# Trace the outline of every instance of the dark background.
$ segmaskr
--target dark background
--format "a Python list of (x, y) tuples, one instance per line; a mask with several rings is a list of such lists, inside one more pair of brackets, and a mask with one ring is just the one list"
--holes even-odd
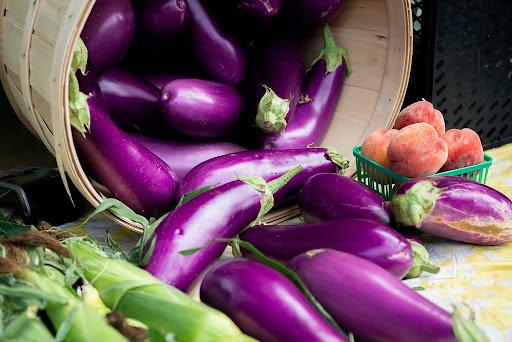
[(6, 97), (2, 87), (0, 94), (0, 170), (18, 167), (35, 166), (54, 166), (55, 162), (53, 157), (46, 149), (44, 145), (27, 129), (23, 125), (19, 120), (13, 110)]

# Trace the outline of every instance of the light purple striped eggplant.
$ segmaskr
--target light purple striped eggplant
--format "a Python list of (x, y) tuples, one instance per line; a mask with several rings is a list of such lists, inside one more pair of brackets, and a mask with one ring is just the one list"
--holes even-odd
[(498, 245), (512, 240), (512, 201), (505, 195), (489, 187), (468, 179), (457, 177), (431, 177), (429, 178), (417, 178), (403, 184), (389, 204), (393, 211), (398, 222), (406, 226), (414, 226), (422, 231), (434, 235), (454, 240), (484, 245)]

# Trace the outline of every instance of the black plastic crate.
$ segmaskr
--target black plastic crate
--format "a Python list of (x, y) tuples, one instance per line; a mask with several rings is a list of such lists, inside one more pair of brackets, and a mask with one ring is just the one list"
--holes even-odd
[(458, 128), (469, 127), (478, 132), (485, 148), (495, 147), (512, 141), (512, 0), (411, 0), (414, 19), (414, 51), (412, 72), (405, 104), (411, 103), (423, 97), (431, 101), (445, 116), (447, 128)]

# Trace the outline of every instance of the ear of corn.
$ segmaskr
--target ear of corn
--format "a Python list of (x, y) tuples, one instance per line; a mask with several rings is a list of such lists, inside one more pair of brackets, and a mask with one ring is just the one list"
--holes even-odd
[(223, 313), (194, 300), (184, 293), (161, 282), (143, 270), (123, 260), (109, 258), (95, 243), (88, 239), (80, 238), (67, 239), (66, 244), (75, 258), (79, 259), (86, 278), (99, 292), (102, 299), (109, 308), (120, 312), (128, 318), (136, 319), (164, 335), (170, 333), (174, 335), (178, 341), (251, 341), (251, 338), (243, 334), (235, 324)]
[(0, 340), (4, 340), (12, 342), (55, 342), (54, 337), (47, 328), (37, 316), (29, 310), (28, 311), (16, 317), (5, 329), (2, 336), (0, 334)]
[(26, 268), (19, 271), (17, 276), (39, 289), (57, 296), (59, 300), (48, 301), (45, 310), (54, 327), (57, 332), (56, 341), (88, 341), (118, 342), (127, 341), (120, 333), (109, 325), (104, 317), (91, 306), (87, 304), (75, 293), (73, 289), (66, 285), (64, 275), (55, 269), (49, 267), (45, 267), (41, 270), (37, 271)]

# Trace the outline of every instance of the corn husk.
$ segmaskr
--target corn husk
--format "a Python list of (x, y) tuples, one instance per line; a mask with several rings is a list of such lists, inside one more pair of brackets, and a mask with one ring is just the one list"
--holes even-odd
[(243, 334), (235, 324), (223, 313), (194, 300), (184, 293), (163, 283), (145, 271), (123, 260), (109, 258), (94, 242), (86, 238), (74, 238), (66, 240), (66, 244), (74, 257), (78, 259), (86, 278), (98, 291), (102, 299), (110, 309), (121, 312), (124, 316), (141, 322), (164, 335), (172, 333), (177, 341), (196, 342), (252, 341), (253, 339)]

